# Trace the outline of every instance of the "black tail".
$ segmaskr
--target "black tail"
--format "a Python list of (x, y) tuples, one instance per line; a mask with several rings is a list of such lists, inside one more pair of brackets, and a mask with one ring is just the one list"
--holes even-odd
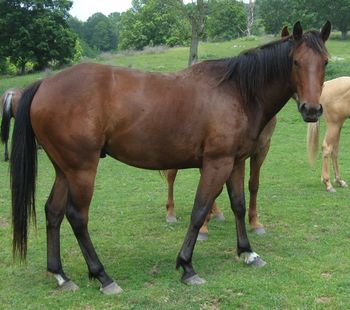
[(12, 116), (13, 118), (12, 111), (12, 106), (11, 108), (12, 102), (12, 93), (10, 92), (5, 95), (3, 102), (3, 108), (1, 126), (1, 130), (0, 134), (2, 143), (5, 144), (5, 161), (8, 161), (8, 144), (10, 127), (10, 123)]
[(18, 109), (16, 113), (16, 120), (12, 137), (12, 146), (10, 163), (11, 169), (12, 211), (13, 237), (13, 255), (19, 254), (21, 259), (26, 259), (27, 248), (28, 226), (31, 217), (36, 222), (35, 209), (35, 188), (37, 168), (37, 153), (35, 136), (31, 124), (30, 115), (31, 103), (41, 83), (40, 80), (25, 90), (21, 97)]

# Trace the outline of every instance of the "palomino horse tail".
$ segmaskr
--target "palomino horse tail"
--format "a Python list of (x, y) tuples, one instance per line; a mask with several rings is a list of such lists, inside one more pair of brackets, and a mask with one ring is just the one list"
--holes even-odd
[(35, 186), (37, 170), (37, 152), (35, 136), (31, 123), (30, 116), (31, 103), (41, 83), (40, 80), (25, 90), (21, 97), (18, 109), (16, 113), (16, 120), (12, 137), (12, 145), (10, 165), (12, 200), (12, 214), (13, 236), (13, 255), (19, 254), (21, 259), (25, 259), (27, 251), (28, 226), (31, 217), (36, 223), (35, 204)]
[(315, 162), (319, 148), (320, 127), (320, 122), (319, 120), (315, 123), (310, 123), (308, 124), (307, 137), (307, 145), (309, 161), (312, 165)]
[(10, 91), (5, 94), (3, 101), (3, 106), (2, 117), (0, 134), (1, 140), (2, 143), (5, 144), (5, 151), (6, 149), (5, 156), (5, 161), (9, 160), (8, 159), (7, 146), (9, 138), (10, 127), (10, 123), (12, 115), (12, 109), (11, 104), (12, 106), (12, 101), (13, 93)]

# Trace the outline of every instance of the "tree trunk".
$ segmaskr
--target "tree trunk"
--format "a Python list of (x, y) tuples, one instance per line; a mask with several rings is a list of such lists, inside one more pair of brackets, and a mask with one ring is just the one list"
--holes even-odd
[(189, 55), (188, 66), (190, 66), (194, 64), (198, 61), (198, 51), (199, 39), (199, 35), (197, 31), (195, 31), (193, 24), (192, 26), (192, 30), (191, 43)]
[(188, 66), (192, 65), (198, 61), (198, 51), (199, 39), (204, 29), (205, 12), (205, 8), (204, 1), (202, 0), (197, 0), (197, 3), (194, 11), (192, 14), (188, 14), (188, 17), (190, 21), (192, 28), (191, 43), (188, 62)]
[(341, 37), (344, 41), (347, 37), (347, 30), (342, 30), (341, 33)]
[(247, 36), (251, 36), (252, 32), (252, 30), (254, 22), (254, 4), (252, 0), (249, 0), (248, 8), (247, 21)]

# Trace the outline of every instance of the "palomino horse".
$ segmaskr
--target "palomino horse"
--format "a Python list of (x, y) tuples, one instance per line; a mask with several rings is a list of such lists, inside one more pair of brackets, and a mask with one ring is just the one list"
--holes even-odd
[[(321, 180), (325, 184), (327, 192), (335, 192), (335, 191), (330, 180), (329, 171), (329, 156), (332, 156), (333, 167), (335, 175), (335, 184), (341, 187), (347, 187), (347, 183), (341, 178), (337, 159), (338, 155), (340, 134), (343, 125), (346, 119), (350, 118), (350, 77), (341, 77), (325, 82), (320, 99), (324, 112), (324, 117), (326, 124), (326, 133), (323, 141), (322, 148), (323, 155), (322, 174)], [(308, 126), (308, 136), (307, 141), (309, 158), (311, 162), (315, 161), (318, 149), (320, 130), (320, 123), (319, 121)]]
[[(257, 196), (259, 185), (260, 169), (265, 159), (269, 149), (272, 135), (276, 125), (276, 117), (273, 117), (265, 127), (259, 136), (255, 150), (250, 157), (250, 172), (249, 187), (250, 197), (248, 214), (249, 216), (249, 221), (252, 231), (258, 234), (266, 233), (264, 227), (259, 221), (256, 208), (257, 208)], [(174, 183), (178, 170), (174, 169), (164, 171), (168, 186), (168, 195), (166, 207), (167, 212), (166, 217), (167, 222), (176, 222), (176, 217), (174, 209)], [(206, 240), (208, 237), (208, 224), (211, 218), (214, 218), (220, 220), (224, 220), (224, 216), (214, 201), (212, 208), (198, 234), (198, 240)]]
[(127, 164), (142, 168), (158, 170), (194, 168), (202, 168), (189, 227), (176, 261), (176, 267), (183, 269), (182, 282), (189, 284), (201, 284), (205, 282), (195, 271), (192, 264), (192, 257), (198, 233), (215, 199), (221, 191), (225, 182), (236, 222), (237, 242), (237, 253), (247, 264), (260, 266), (266, 264), (251, 248), (245, 227), (244, 170), (245, 161), (254, 151), (259, 136), (264, 127), (296, 92), (299, 102), (299, 110), (305, 122), (316, 122), (323, 111), (319, 102), (328, 56), (324, 43), (328, 39), (331, 28), (330, 22), (326, 23), (320, 32), (313, 30), (304, 33), (299, 22), (294, 25), (292, 35), (243, 53), (236, 57), (218, 60), (204, 61), (179, 72), (167, 74), (143, 72), (131, 69), (95, 64), (80, 64), (37, 82), (24, 91), (17, 112), (12, 141), (11, 174), (13, 234), (13, 251), (24, 260), (27, 252), (28, 223), (31, 216), (35, 218), (36, 138), (51, 160), (56, 172), (56, 178), (46, 205), (48, 271), (54, 274), (60, 287), (73, 290), (78, 288), (67, 276), (63, 270), (60, 254), (60, 226), (65, 214), (72, 227), (87, 264), (90, 276), (101, 281), (101, 291), (107, 294), (118, 294), (122, 290), (106, 272), (96, 253), (88, 232), (88, 215), (98, 163), (102, 154), (106, 154)]
[(9, 158), (8, 153), (8, 144), (10, 128), (10, 124), (11, 118), (15, 116), (18, 104), (23, 91), (23, 89), (17, 88), (7, 89), (1, 98), (2, 108), (1, 134), (1, 141), (5, 146), (4, 161), (8, 161)]

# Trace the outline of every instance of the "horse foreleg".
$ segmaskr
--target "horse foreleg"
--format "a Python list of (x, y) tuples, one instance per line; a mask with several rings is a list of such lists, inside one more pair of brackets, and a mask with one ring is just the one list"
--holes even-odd
[(8, 142), (5, 142), (5, 146), (4, 157), (4, 161), (8, 161), (9, 160), (8, 149)]
[(236, 222), (237, 244), (237, 253), (239, 257), (243, 257), (245, 263), (249, 265), (254, 265), (260, 267), (264, 266), (266, 263), (261, 259), (259, 255), (252, 251), (248, 238), (246, 230), (245, 221), (245, 217), (246, 209), (245, 204), (244, 187), (245, 161), (241, 161), (235, 165), (232, 174), (226, 183), (228, 194), (230, 199), (231, 207), (235, 216)]
[(68, 187), (67, 182), (63, 175), (58, 171), (56, 171), (56, 179), (49, 197), (45, 205), (47, 240), (47, 270), (54, 275), (57, 280), (60, 289), (71, 290), (75, 290), (79, 287), (67, 277), (63, 271), (60, 254), (60, 227), (66, 210), (67, 204)]
[(98, 279), (102, 285), (100, 290), (106, 294), (119, 294), (122, 290), (106, 273), (102, 264), (100, 261), (90, 238), (88, 230), (88, 212), (93, 192), (93, 187), (96, 171), (86, 170), (84, 171), (74, 172), (70, 173), (67, 177), (69, 184), (69, 188), (68, 207), (66, 213), (68, 220), (71, 225), (80, 247), (88, 267), (89, 273), (89, 277)]
[(166, 207), (167, 211), (166, 217), (166, 221), (169, 223), (173, 223), (177, 221), (175, 212), (174, 211), (174, 184), (175, 180), (178, 170), (176, 169), (173, 169), (165, 171), (168, 188), (168, 195)]
[(192, 258), (193, 252), (199, 231), (205, 220), (216, 197), (218, 196), (222, 189), (223, 185), (229, 176), (233, 166), (233, 162), (232, 158), (222, 158), (224, 159), (209, 160), (205, 160), (203, 164), (203, 168), (198, 187), (191, 217), (191, 221), (183, 244), (177, 258), (176, 264), (176, 268), (182, 267), (184, 272), (182, 277), (182, 281), (187, 284), (203, 284), (205, 281), (197, 275), (192, 265)]

